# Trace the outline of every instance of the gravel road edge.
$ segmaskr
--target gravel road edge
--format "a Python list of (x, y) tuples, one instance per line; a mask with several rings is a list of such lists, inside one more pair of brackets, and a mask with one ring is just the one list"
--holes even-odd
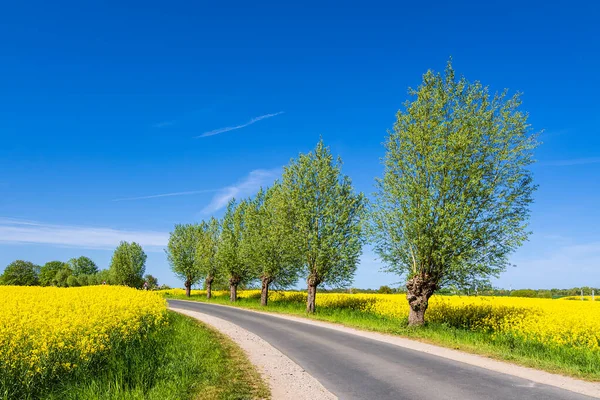
[(272, 400), (285, 400), (289, 399), (302, 400), (336, 400), (336, 396), (330, 392), (317, 380), (289, 358), (260, 337), (228, 321), (199, 312), (182, 309), (170, 306), (171, 310), (198, 320), (214, 328), (234, 341), (247, 355), (251, 363), (256, 366), (259, 372), (268, 385), (271, 391)]

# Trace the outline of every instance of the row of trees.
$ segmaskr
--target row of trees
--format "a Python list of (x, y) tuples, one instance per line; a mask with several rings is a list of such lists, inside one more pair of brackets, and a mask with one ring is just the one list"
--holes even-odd
[(365, 213), (366, 203), (364, 196), (354, 192), (350, 179), (341, 173), (341, 161), (334, 158), (321, 139), (314, 151), (300, 156), (285, 168), (282, 181), (265, 190), (260, 190), (256, 196), (238, 202), (231, 200), (221, 221), (214, 218), (199, 224), (176, 225), (170, 237), (167, 254), (174, 272), (184, 280), (188, 296), (192, 285), (204, 279), (209, 299), (214, 280), (229, 283), (231, 301), (237, 301), (237, 287), (258, 280), (262, 287), (261, 304), (266, 305), (268, 301), (268, 292), (271, 287), (286, 288), (295, 284), (302, 275), (308, 282), (308, 294), (307, 312), (314, 312), (317, 287), (321, 284), (343, 286), (350, 283), (355, 272), (363, 241), (363, 217)]
[(152, 289), (158, 286), (158, 280), (150, 274), (144, 277), (146, 256), (141, 246), (136, 243), (121, 242), (114, 252), (108, 269), (99, 270), (97, 265), (89, 258), (84, 256), (73, 258), (66, 262), (60, 261), (51, 261), (39, 266), (27, 261), (17, 260), (8, 265), (0, 277), (0, 284), (11, 285), (32, 286), (36, 285), (45, 286), (70, 287), (106, 284), (122, 285), (141, 288), (145, 281), (147, 289)]
[(350, 179), (341, 173), (341, 160), (336, 161), (321, 140), (313, 152), (301, 155), (285, 168), (282, 180), (252, 198), (230, 203), (222, 220), (212, 220), (196, 225), (177, 225), (170, 238), (168, 252), (173, 271), (183, 279), (188, 293), (192, 285), (204, 277), (209, 297), (212, 281), (220, 277), (228, 281), (234, 302), (239, 283), (260, 280), (262, 288), (262, 304), (266, 304), (270, 285), (284, 287), (294, 284), (300, 276), (306, 277), (308, 289), (307, 312), (314, 312), (316, 288), (322, 284), (344, 286), (352, 281), (363, 243), (369, 238), (387, 270), (406, 279), (406, 294), (410, 307), (409, 324), (422, 325), (431, 294), (444, 287), (482, 287), (508, 266), (508, 255), (526, 240), (529, 209), (535, 187), (529, 168), (537, 142), (527, 122), (527, 114), (519, 110), (521, 103), (519, 95), (508, 97), (507, 92), (493, 95), (479, 83), (456, 77), (449, 61), (444, 74), (427, 71), (419, 88), (408, 90), (412, 97), (397, 114), (397, 120), (385, 143), (384, 176), (376, 181), (377, 191), (374, 202), (368, 206), (363, 195), (353, 190)]

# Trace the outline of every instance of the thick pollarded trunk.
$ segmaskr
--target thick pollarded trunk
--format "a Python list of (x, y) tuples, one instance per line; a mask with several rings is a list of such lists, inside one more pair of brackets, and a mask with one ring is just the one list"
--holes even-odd
[(316, 310), (316, 296), (317, 288), (318, 284), (316, 279), (313, 277), (309, 277), (308, 281), (307, 300), (307, 305), (306, 312), (309, 313), (314, 313)]
[(407, 292), (407, 299), (409, 303), (409, 313), (408, 322), (409, 326), (420, 326), (424, 324), (424, 319), (425, 313), (428, 307), (428, 300), (438, 288), (437, 281), (426, 274), (421, 275), (417, 275), (409, 279), (406, 284)]
[(189, 280), (188, 279), (185, 283), (186, 296), (189, 297), (191, 296), (191, 281)]
[(237, 300), (237, 288), (240, 281), (236, 278), (230, 278), (230, 282), (229, 280), (230, 286), (230, 301), (232, 302), (236, 302)]
[(211, 299), (212, 295), (212, 284), (214, 279), (212, 276), (208, 276), (205, 282), (206, 284), (206, 293), (207, 299)]
[(268, 296), (270, 280), (271, 279), (265, 278), (262, 279), (261, 296), (261, 306), (267, 306), (268, 302)]

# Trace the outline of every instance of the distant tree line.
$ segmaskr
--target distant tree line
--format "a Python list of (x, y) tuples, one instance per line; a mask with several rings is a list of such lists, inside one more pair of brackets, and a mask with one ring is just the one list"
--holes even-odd
[(74, 287), (108, 284), (113, 285), (121, 285), (139, 288), (155, 289), (159, 287), (157, 279), (151, 275), (144, 275), (146, 256), (141, 246), (136, 243), (121, 242), (114, 252), (108, 269), (99, 270), (98, 266), (89, 258), (85, 256), (70, 259), (66, 262), (60, 261), (50, 261), (41, 266), (32, 263), (28, 261), (16, 260), (8, 265), (0, 277), (0, 285)]

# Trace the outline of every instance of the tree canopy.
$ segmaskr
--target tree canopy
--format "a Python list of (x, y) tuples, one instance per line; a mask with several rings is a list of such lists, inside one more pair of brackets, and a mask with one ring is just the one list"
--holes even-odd
[(207, 298), (211, 299), (212, 287), (213, 281), (219, 277), (219, 270), (217, 260), (217, 254), (220, 240), (221, 228), (220, 223), (216, 218), (212, 217), (208, 222), (203, 221), (200, 225), (201, 235), (196, 247), (196, 261), (199, 272), (205, 279), (207, 294)]
[(74, 276), (86, 275), (90, 275), (94, 274), (98, 272), (98, 267), (90, 258), (83, 256), (77, 258), (73, 258), (68, 261), (69, 266)]
[(519, 110), (521, 103), (518, 93), (510, 98), (506, 91), (493, 95), (478, 82), (471, 83), (463, 77), (457, 80), (450, 61), (444, 75), (428, 71), (419, 87), (408, 91), (412, 97), (397, 114), (397, 120), (386, 141), (385, 170), (383, 178), (377, 181), (378, 189), (373, 215), (373, 237), (376, 251), (387, 266), (387, 270), (407, 278), (408, 299), (411, 306), (410, 324), (422, 324), (429, 297), (439, 288), (446, 285), (466, 286), (477, 280), (486, 280), (504, 270), (508, 264), (507, 256), (526, 240), (529, 209), (535, 187), (528, 167), (533, 161), (533, 150), (538, 143), (527, 122), (527, 114)]
[(190, 296), (191, 286), (195, 284), (203, 277), (197, 261), (197, 247), (203, 233), (201, 226), (197, 224), (177, 224), (170, 236), (167, 250), (167, 257), (172, 269), (176, 276), (183, 280), (186, 290), (186, 294)]
[(38, 275), (40, 270), (39, 266), (27, 261), (17, 260), (8, 265), (1, 276), (0, 281), (5, 285), (28, 286), (38, 285)]
[(314, 151), (307, 154), (302, 154), (285, 168), (282, 182), (289, 215), (292, 219), (293, 229), (297, 238), (296, 242), (306, 271), (309, 292), (307, 307), (307, 312), (314, 312), (316, 288), (320, 283), (342, 286), (351, 284), (361, 253), (364, 240), (362, 219), (365, 213), (366, 201), (362, 193), (355, 194), (350, 178), (341, 173), (342, 162), (340, 158), (335, 161), (328, 147), (320, 139)]
[(145, 263), (147, 257), (142, 248), (138, 243), (134, 242), (130, 243), (122, 241), (116, 249), (112, 257), (109, 269), (111, 279), (114, 284), (140, 288), (143, 281), (143, 275), (145, 271)]

